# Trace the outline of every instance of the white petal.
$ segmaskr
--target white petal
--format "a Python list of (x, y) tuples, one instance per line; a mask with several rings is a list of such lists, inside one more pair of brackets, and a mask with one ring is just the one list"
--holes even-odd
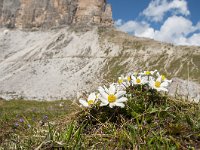
[(156, 80), (156, 81), (161, 82), (162, 82), (162, 77), (160, 75)]
[(101, 96), (105, 99), (107, 99), (108, 95), (104, 90), (102, 87), (99, 87), (98, 89), (100, 93)]
[(103, 87), (99, 86), (98, 89), (98, 91), (105, 91)]
[(165, 88), (161, 87), (160, 90), (160, 91), (164, 91), (167, 92), (169, 91)]
[(115, 106), (115, 103), (109, 103), (109, 107), (112, 108)]
[(142, 78), (141, 79), (141, 84), (145, 84), (148, 83), (148, 77), (146, 76)]
[(114, 95), (118, 98), (117, 99), (126, 94), (126, 91), (119, 91)]
[(132, 84), (138, 84), (136, 82), (136, 78), (135, 77), (131, 80), (132, 82)]
[(121, 97), (121, 98), (117, 100), (117, 103), (126, 102), (128, 99), (125, 97)]
[(156, 70), (152, 71), (149, 72), (153, 75), (156, 71), (157, 73), (157, 70)]
[(109, 105), (105, 103), (101, 103), (100, 105), (101, 107), (104, 106)]
[(100, 93), (97, 93), (96, 95), (96, 99), (98, 99), (100, 95)]
[(91, 93), (88, 98), (88, 100), (95, 100), (96, 98), (96, 94), (95, 93)]
[(85, 107), (89, 107), (88, 103), (85, 101), (87, 100), (81, 99), (78, 101)]
[(162, 87), (166, 87), (170, 84), (167, 82), (163, 82), (163, 84), (162, 82), (160, 86)]
[(119, 107), (124, 108), (126, 106), (122, 103), (120, 103), (116, 102), (115, 105)]
[(137, 78), (133, 75), (132, 74), (131, 79), (135, 79)]
[(171, 80), (167, 80), (167, 79), (164, 81), (171, 83), (173, 81)]
[(118, 91), (126, 89), (125, 88), (124, 82), (123, 84), (120, 84), (119, 86), (119, 83), (116, 87), (117, 92)]
[(146, 71), (142, 72), (140, 72), (139, 75), (145, 75), (146, 73)]
[(152, 88), (154, 88), (155, 82), (152, 80), (149, 81), (149, 86)]
[(160, 74), (159, 71), (158, 73), (157, 71), (156, 76), (158, 76), (159, 78)]
[(156, 79), (154, 77), (150, 76), (149, 79), (150, 81), (154, 81)]
[(116, 86), (115, 88), (114, 84), (111, 84), (109, 88), (109, 94), (115, 94), (116, 90)]
[(105, 86), (104, 85), (104, 89), (107, 94), (109, 94), (109, 91), (107, 87)]
[(99, 95), (99, 99), (103, 102), (102, 103), (108, 104), (109, 103), (108, 100), (100, 96)]

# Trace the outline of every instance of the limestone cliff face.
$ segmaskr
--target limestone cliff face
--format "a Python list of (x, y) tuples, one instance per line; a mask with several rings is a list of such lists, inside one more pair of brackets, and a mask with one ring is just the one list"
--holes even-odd
[(101, 24), (107, 26), (113, 25), (112, 24), (112, 13), (111, 6), (107, 4), (105, 0), (79, 0), (78, 3), (78, 5), (74, 20), (72, 21), (75, 23), (83, 24), (81, 23), (88, 24), (88, 23), (95, 24)]
[(13, 28), (15, 27), (20, 28), (42, 28), (46, 29), (63, 25), (80, 24), (86, 25), (97, 24), (95, 25), (111, 26), (113, 22), (112, 21), (112, 13), (110, 5), (106, 4), (106, 0), (0, 0), (0, 27), (4, 27)]

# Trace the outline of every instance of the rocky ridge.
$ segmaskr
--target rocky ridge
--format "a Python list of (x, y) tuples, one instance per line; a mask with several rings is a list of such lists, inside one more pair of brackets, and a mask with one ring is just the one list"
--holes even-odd
[(173, 82), (168, 93), (173, 96), (197, 102), (200, 100), (200, 47), (176, 46), (148, 39), (130, 36), (113, 28), (112, 13), (111, 6), (106, 3), (106, 0), (9, 0), (0, 0), (0, 31), (0, 98), (7, 99), (16, 99), (20, 98), (36, 100), (46, 100), (69, 99), (79, 98), (82, 93), (91, 91), (95, 89), (100, 85), (115, 81), (120, 74), (135, 70), (140, 71), (145, 69), (150, 70), (156, 69), (165, 74), (170, 78), (173, 78)]
[[(79, 98), (79, 96), (85, 92), (89, 92), (95, 89), (100, 85), (105, 84), (109, 81), (111, 82), (116, 81), (118, 76), (124, 73), (135, 70), (141, 71), (145, 69), (157, 69), (168, 76), (173, 78), (173, 82), (170, 88), (170, 95), (180, 97), (198, 102), (200, 98), (200, 80), (199, 76), (200, 70), (199, 62), (200, 54), (200, 47), (194, 47), (175, 46), (170, 44), (162, 43), (147, 39), (134, 37), (128, 35), (111, 28), (100, 28), (96, 27), (90, 28), (80, 28), (76, 29), (72, 27), (57, 29), (46, 31), (40, 31), (30, 32), (15, 30), (0, 29), (0, 97), (7, 99), (23, 98), (25, 99), (46, 100), (69, 99)], [(190, 73), (188, 77), (188, 72)]]
[(91, 25), (108, 26), (112, 26), (113, 23), (112, 18), (112, 13), (111, 6), (106, 3), (106, 0), (0, 0), (0, 27), (27, 29), (35, 28), (36, 29), (47, 29), (64, 25), (73, 25), (71, 24), (80, 25)]

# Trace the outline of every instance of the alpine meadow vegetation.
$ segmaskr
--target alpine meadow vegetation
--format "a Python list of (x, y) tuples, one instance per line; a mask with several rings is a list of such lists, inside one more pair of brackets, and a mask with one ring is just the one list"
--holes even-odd
[[(66, 101), (57, 101), (47, 105), (35, 104), (41, 102), (36, 102), (30, 105), (34, 108), (26, 113), (21, 112), (13, 113), (28, 102), (21, 101), (21, 105), (16, 108), (6, 107), (13, 111), (12, 114), (5, 113), (5, 106), (2, 112), (3, 116), (1, 124), (4, 129), (6, 125), (11, 127), (9, 132), (0, 135), (1, 143), (0, 148), (4, 149), (9, 147), (11, 149), (99, 149), (167, 149), (200, 149), (200, 104), (173, 98), (167, 95), (169, 85), (172, 81), (167, 79), (164, 75), (160, 74), (157, 70), (153, 71), (131, 72), (125, 75), (121, 75), (115, 83), (99, 86), (98, 89), (87, 96), (79, 99), (79, 104)], [(37, 108), (43, 107), (45, 108), (44, 112), (40, 112)], [(42, 116), (42, 120), (37, 118)], [(18, 117), (16, 122), (16, 113)], [(38, 106), (36, 108), (32, 105)], [(35, 118), (34, 120), (30, 118)]]

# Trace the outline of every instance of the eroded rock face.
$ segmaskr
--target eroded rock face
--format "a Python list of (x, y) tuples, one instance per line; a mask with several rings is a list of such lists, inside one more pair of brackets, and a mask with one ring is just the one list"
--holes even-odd
[[(95, 28), (85, 32), (76, 30), (66, 27), (66, 28), (50, 30), (41, 32), (42, 31), (28, 32), (30, 31), (0, 29), (0, 99), (16, 99), (23, 98), (29, 100), (50, 100), (69, 99), (73, 100), (78, 99), (86, 92), (94, 92), (100, 86), (115, 82), (120, 75), (125, 74), (131, 71), (142, 71), (147, 69), (154, 70), (156, 69), (173, 81), (169, 89), (169, 94), (175, 97), (196, 102), (200, 102), (200, 79), (199, 75), (200, 71), (200, 47), (192, 47), (172, 46), (169, 44), (162, 43), (147, 39), (132, 37), (117, 31), (104, 28), (100, 29)], [(190, 65), (190, 77), (185, 76), (188, 72), (184, 64), (183, 57), (187, 63), (192, 61), (192, 65)]]
[(184, 80), (177, 78), (173, 78), (172, 83), (170, 86), (169, 90), (169, 94), (174, 97), (176, 97), (180, 99), (187, 100), (195, 102), (199, 102), (200, 100), (200, 84), (190, 81)]
[(78, 3), (78, 5), (74, 20), (74, 23), (83, 24), (81, 23), (88, 24), (101, 24), (107, 26), (111, 26), (113, 22), (112, 21), (112, 10), (110, 5), (106, 4), (106, 1), (104, 0), (79, 0)]
[(80, 24), (86, 25), (91, 24), (101, 25), (106, 26), (111, 26), (113, 22), (112, 21), (112, 13), (110, 5), (107, 5), (105, 0), (0, 0), (0, 27), (4, 27), (13, 28), (15, 27), (24, 29), (25, 28), (42, 28), (46, 29), (63, 25)]

